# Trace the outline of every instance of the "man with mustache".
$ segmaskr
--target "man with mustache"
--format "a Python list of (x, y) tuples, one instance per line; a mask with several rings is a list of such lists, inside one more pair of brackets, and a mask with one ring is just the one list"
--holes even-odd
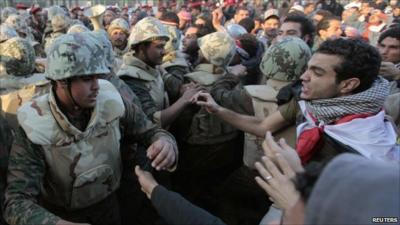
[(87, 32), (64, 35), (56, 39), (48, 52), (46, 75), (52, 86), (50, 92), (22, 105), (17, 114), (20, 127), (16, 132), (14, 145), (11, 150), (8, 170), (4, 217), (8, 224), (74, 224), (78, 223), (97, 224), (120, 224), (121, 222), (116, 191), (120, 184), (122, 171), (120, 146), (121, 139), (136, 140), (149, 147), (144, 154), (151, 160), (151, 166), (159, 170), (169, 170), (175, 168), (177, 160), (177, 148), (173, 137), (150, 122), (139, 107), (125, 102), (113, 84), (98, 77), (111, 72), (106, 64), (103, 45)]

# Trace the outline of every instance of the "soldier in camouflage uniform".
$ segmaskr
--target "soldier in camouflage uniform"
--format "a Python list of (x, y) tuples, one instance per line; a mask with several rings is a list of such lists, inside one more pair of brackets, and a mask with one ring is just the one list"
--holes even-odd
[(121, 18), (116, 18), (118, 19), (113, 20), (107, 30), (110, 39), (113, 46), (114, 54), (115, 52), (116, 57), (122, 60), (122, 56), (126, 53), (127, 53), (129, 49), (128, 44), (128, 39), (130, 32), (130, 30), (129, 25), (127, 21)]
[(0, 51), (1, 57), (0, 68), (0, 109), (10, 125), (14, 128), (16, 128), (18, 124), (16, 118), (16, 112), (19, 107), (34, 96), (47, 92), (48, 84), (45, 80), (44, 74), (34, 73), (33, 72), (35, 68), (35, 56), (34, 49), (27, 40), (19, 37), (14, 37), (0, 44)]
[(198, 91), (191, 88), (185, 91), (183, 95), (173, 104), (169, 106), (168, 96), (165, 90), (164, 83), (160, 72), (156, 66), (160, 65), (165, 54), (164, 46), (169, 39), (167, 31), (160, 21), (153, 17), (146, 17), (136, 24), (129, 38), (128, 44), (132, 50), (124, 55), (123, 64), (117, 74), (122, 79), (130, 86), (133, 91), (140, 99), (144, 111), (151, 120), (159, 124), (163, 127), (169, 126), (176, 118), (183, 109), (190, 104), (190, 98)]
[(179, 19), (177, 15), (173, 12), (165, 12), (160, 19), (161, 22), (165, 27), (167, 31), (169, 38), (165, 46), (165, 55), (163, 58), (163, 62), (161, 66), (165, 71), (163, 75), (163, 78), (168, 96), (171, 103), (175, 102), (180, 96), (180, 90), (183, 83), (183, 75), (190, 72), (190, 68), (188, 63), (185, 58), (184, 54), (178, 49), (181, 43), (181, 32), (178, 28), (179, 23)]
[(138, 107), (126, 107), (121, 96), (113, 85), (105, 80), (98, 80), (98, 76), (110, 72), (106, 64), (102, 45), (86, 33), (66, 34), (55, 41), (48, 53), (48, 66), (46, 70), (46, 77), (51, 80), (52, 88), (49, 93), (24, 104), (18, 111), (18, 121), (21, 127), (16, 131), (15, 142), (11, 150), (8, 171), (4, 217), (9, 224), (61, 224), (69, 222), (99, 224), (120, 224), (119, 211), (115, 191), (118, 188), (121, 176), (121, 167), (120, 144), (121, 139), (139, 140), (146, 145), (151, 145), (147, 151), (147, 155), (152, 161), (151, 165), (158, 169), (171, 169), (176, 166), (177, 148), (173, 137), (150, 122)]
[[(176, 190), (195, 203), (214, 213), (218, 204), (225, 204), (218, 201), (220, 194), (217, 190), (220, 188), (226, 177), (241, 165), (243, 138), (239, 131), (221, 120), (216, 116), (210, 114), (205, 110), (194, 105), (183, 114), (177, 122), (178, 126), (178, 131), (176, 137), (181, 150), (180, 154), (181, 162), (174, 180)], [(198, 39), (200, 64), (195, 67), (193, 72), (184, 75), (186, 85), (189, 81), (202, 86), (209, 91), (213, 90), (216, 81), (220, 78), (226, 75), (226, 68), (234, 56), (235, 52), (235, 42), (228, 34), (220, 32), (215, 32)]]
[(13, 140), (11, 129), (8, 125), (5, 119), (0, 115), (0, 207), (0, 223), (1, 225), (6, 224), (3, 218), (2, 212), (2, 208), (4, 201), (4, 196), (6, 184), (6, 176), (8, 163), (9, 151), (10, 151)]
[[(265, 53), (260, 64), (260, 68), (263, 73), (265, 78), (263, 83), (259, 85), (253, 85), (241, 86), (239, 77), (231, 75), (223, 77), (217, 81), (213, 90), (211, 90), (211, 95), (220, 105), (237, 113), (249, 115), (254, 115), (258, 118), (264, 118), (271, 114), (277, 110), (277, 95), (279, 90), (284, 86), (298, 79), (305, 70), (308, 62), (311, 56), (311, 51), (305, 42), (296, 37), (285, 37), (282, 41), (271, 46)], [(245, 138), (243, 159), (244, 165), (239, 169), (232, 173), (226, 184), (222, 197), (227, 204), (221, 205), (223, 214), (221, 218), (229, 224), (251, 224), (258, 223), (266, 212), (267, 206), (269, 203), (265, 195), (255, 182), (253, 178), (259, 174), (255, 171), (254, 162), (259, 161), (264, 154), (261, 145), (264, 138), (260, 138), (245, 132)], [(286, 138), (291, 145), (294, 146), (296, 137), (295, 126), (293, 126), (274, 134), (277, 138), (282, 137)], [(242, 212), (239, 218), (237, 211)], [(182, 151), (181, 158), (185, 156)]]
[(62, 14), (58, 14), (54, 16), (53, 16), (51, 20), (51, 23), (52, 31), (49, 35), (49, 36), (45, 38), (44, 43), (44, 48), (46, 52), (47, 52), (51, 45), (53, 43), (55, 39), (64, 34), (67, 33), (70, 23), (70, 18)]

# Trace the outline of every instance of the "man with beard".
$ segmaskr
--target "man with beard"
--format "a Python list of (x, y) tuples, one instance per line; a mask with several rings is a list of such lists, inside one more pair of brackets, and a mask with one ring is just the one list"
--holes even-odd
[(107, 30), (110, 40), (113, 46), (113, 49), (117, 58), (121, 58), (122, 60), (122, 56), (129, 50), (128, 45), (129, 30), (129, 26), (127, 22), (123, 19), (122, 18), (118, 18), (114, 20), (113, 20)]

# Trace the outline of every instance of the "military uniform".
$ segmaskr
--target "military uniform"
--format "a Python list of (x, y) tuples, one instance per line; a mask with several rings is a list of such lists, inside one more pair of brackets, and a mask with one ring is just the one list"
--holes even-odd
[[(8, 125), (6, 120), (0, 115), (0, 205), (3, 205), (4, 201), (4, 196), (6, 184), (6, 176), (8, 164), (9, 152), (10, 151), (13, 140), (12, 132), (10, 127)], [(0, 210), (0, 224), (5, 224), (2, 213), (2, 210)]]
[[(83, 222), (95, 224), (116, 224), (120, 222), (117, 199), (114, 192), (118, 188), (121, 176), (120, 139), (141, 140), (146, 146), (161, 137), (174, 144), (174, 138), (150, 122), (138, 107), (126, 107), (120, 94), (112, 84), (104, 80), (99, 80), (99, 92), (87, 126), (82, 130), (77, 129), (58, 106), (55, 95), (53, 91), (23, 105), (18, 112), (18, 120), (21, 126), (16, 135), (16, 141), (11, 151), (8, 176), (8, 188), (6, 192), (5, 211), (5, 218), (9, 224), (55, 224), (61, 218), (76, 222)], [(49, 66), (46, 73), (49, 78), (55, 80), (67, 79), (76, 76), (99, 74), (105, 74), (109, 72), (104, 59), (103, 47), (98, 42), (91, 39), (90, 34), (83, 34), (66, 35), (56, 40), (48, 54)], [(72, 59), (82, 59), (77, 62)]]
[(44, 43), (44, 47), (45, 51), (47, 51), (56, 38), (66, 33), (68, 29), (70, 22), (69, 23), (69, 18), (64, 15), (60, 14), (56, 14), (58, 15), (53, 16), (51, 20), (51, 23), (52, 31), (49, 35), (49, 36), (45, 38)]
[[(116, 29), (120, 29), (124, 31), (128, 37), (130, 32), (129, 25), (125, 20), (121, 18), (116, 18), (118, 19), (113, 20), (107, 30), (108, 34), (110, 35), (113, 30)], [(122, 60), (123, 55), (127, 53), (129, 50), (129, 45), (127, 44), (124, 49), (121, 49), (114, 46), (113, 48), (115, 55), (118, 60)]]
[[(309, 47), (301, 40), (297, 38), (288, 37), (268, 49), (263, 58), (260, 67), (265, 79), (269, 79), (262, 85), (248, 85), (243, 87), (239, 83), (239, 78), (232, 76), (225, 76), (217, 81), (215, 87), (211, 93), (214, 99), (222, 106), (242, 114), (253, 115), (261, 119), (266, 117), (274, 112), (278, 110), (277, 99), (278, 91), (284, 86), (297, 79), (304, 71), (311, 54)], [(261, 145), (264, 139), (245, 132), (243, 160), (244, 166), (232, 173), (226, 184), (228, 191), (224, 192), (223, 197), (228, 204), (222, 205), (222, 209), (225, 221), (230, 224), (252, 224), (258, 222), (265, 213), (262, 206), (270, 204), (265, 195), (265, 193), (260, 192), (258, 186), (254, 181), (254, 177), (259, 174), (255, 171), (254, 163), (261, 160), (264, 153)], [(284, 137), (291, 146), (295, 146), (296, 137), (295, 126), (279, 131), (274, 134), (277, 138)], [(242, 212), (240, 217), (236, 214), (237, 209)]]
[(18, 125), (16, 117), (17, 109), (24, 103), (34, 97), (48, 92), (49, 82), (45, 80), (44, 74), (40, 74), (38, 73), (32, 74), (35, 64), (35, 55), (33, 47), (24, 39), (17, 37), (16, 38), (12, 38), (0, 44), (0, 51), (2, 60), (0, 67), (4, 68), (3, 72), (0, 72), (0, 107), (2, 114), (13, 128), (17, 128)]
[(191, 71), (190, 66), (185, 58), (184, 54), (179, 50), (179, 48), (181, 41), (181, 33), (179, 29), (174, 25), (163, 23), (164, 27), (165, 26), (169, 36), (169, 39), (165, 46), (166, 55), (163, 58), (163, 64), (160, 66), (168, 72), (162, 75), (165, 84), (165, 88), (168, 94), (169, 100), (174, 103), (180, 96), (180, 88), (184, 81), (183, 76)]

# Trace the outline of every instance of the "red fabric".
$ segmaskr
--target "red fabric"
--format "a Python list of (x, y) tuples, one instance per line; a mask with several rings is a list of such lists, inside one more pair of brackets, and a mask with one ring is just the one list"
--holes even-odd
[(33, 6), (30, 11), (33, 15), (34, 14), (37, 12), (41, 11), (41, 8), (39, 7), (35, 7)]
[[(303, 131), (299, 136), (297, 140), (296, 149), (303, 165), (307, 163), (311, 158), (316, 151), (320, 148), (323, 143), (322, 142), (323, 139), (321, 138), (323, 133), (324, 128), (323, 126), (321, 127), (316, 127), (309, 129)], [(374, 115), (370, 113), (365, 113), (363, 114), (355, 114), (346, 116), (334, 122), (335, 125), (352, 121), (354, 119), (360, 118), (364, 118)], [(315, 122), (316, 121), (314, 117), (310, 114), (309, 114), (314, 121)]]
[(29, 8), (29, 7), (22, 3), (17, 3), (16, 5), (16, 9), (24, 9), (22, 10)]

